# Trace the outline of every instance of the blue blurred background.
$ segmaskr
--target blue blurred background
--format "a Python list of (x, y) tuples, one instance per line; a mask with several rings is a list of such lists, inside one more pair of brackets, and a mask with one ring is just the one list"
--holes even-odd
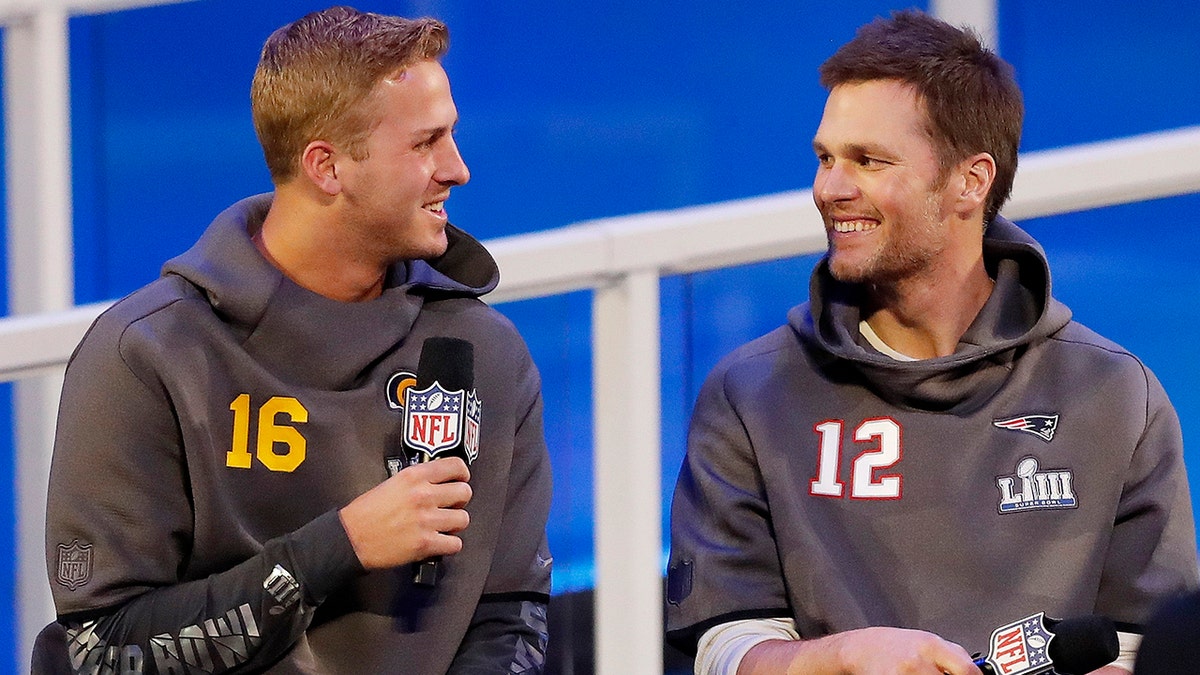
[[(824, 101), (815, 68), (863, 22), (911, 4), (873, 0), (751, 2), (738, 8), (716, 0), (681, 3), (621, 0), (604, 3), (368, 0), (354, 4), (359, 9), (405, 15), (434, 15), (450, 24), (452, 46), (445, 61), (460, 114), (458, 142), (474, 177), (448, 204), (453, 221), (482, 239), (564, 226), (584, 219), (699, 204), (809, 187), (815, 167), (810, 144)], [(154, 279), (162, 262), (188, 248), (215, 214), (236, 199), (271, 188), (250, 121), (248, 87), (262, 42), (274, 28), (330, 3), (299, 0), (196, 0), (189, 3), (73, 18), (70, 23), (76, 303), (115, 299)], [(1200, 5), (1189, 0), (1138, 3), (1110, 0), (999, 0), (999, 50), (1015, 66), (1027, 105), (1024, 152), (1200, 123)], [(1057, 294), (1081, 321), (1139, 354), (1160, 377), (1179, 411), (1187, 441), (1200, 440), (1200, 395), (1190, 385), (1200, 359), (1187, 345), (1200, 330), (1194, 304), (1200, 293), (1199, 230), (1192, 222), (1200, 194), (1022, 222), (1048, 249)], [(783, 322), (785, 310), (803, 299), (815, 255), (663, 280), (663, 496), (668, 500), (682, 455), (687, 416), (702, 377), (723, 353)], [(592, 583), (590, 293), (499, 304), (525, 334), (545, 381), (547, 436), (557, 479), (549, 535), (556, 560), (555, 594), (587, 589)], [(13, 550), (15, 511), (12, 481), (0, 481), (0, 546)], [(15, 608), (0, 616), (0, 655), (15, 652)], [(13, 566), (0, 561), (0, 602), (15, 607)], [(0, 434), (0, 455), (11, 476), (14, 462), (10, 434)], [(1193, 486), (1200, 486), (1200, 448), (1187, 451)], [(0, 392), (0, 426), (9, 427), (7, 385)]]

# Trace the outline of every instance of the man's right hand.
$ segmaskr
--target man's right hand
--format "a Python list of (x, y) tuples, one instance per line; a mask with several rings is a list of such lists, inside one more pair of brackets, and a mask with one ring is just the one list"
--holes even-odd
[(754, 646), (743, 659), (737, 675), (784, 674), (833, 675), (982, 675), (968, 653), (960, 646), (929, 632), (887, 627), (872, 627), (848, 631), (813, 640), (770, 640)]
[(462, 549), (462, 541), (456, 534), (467, 527), (470, 517), (464, 508), (473, 494), (468, 482), (470, 475), (466, 463), (459, 457), (437, 459), (407, 467), (354, 500), (339, 511), (340, 518), (359, 561), (368, 570), (391, 568), (437, 556), (454, 554)]

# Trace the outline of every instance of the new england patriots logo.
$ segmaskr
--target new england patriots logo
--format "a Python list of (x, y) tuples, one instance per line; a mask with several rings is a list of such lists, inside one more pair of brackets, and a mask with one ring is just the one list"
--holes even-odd
[(1003, 429), (1022, 431), (1036, 435), (1046, 442), (1051, 442), (1055, 433), (1059, 418), (1058, 414), (1048, 415), (1037, 414), (1033, 415), (1027, 415), (1006, 419), (993, 421), (994, 426)]

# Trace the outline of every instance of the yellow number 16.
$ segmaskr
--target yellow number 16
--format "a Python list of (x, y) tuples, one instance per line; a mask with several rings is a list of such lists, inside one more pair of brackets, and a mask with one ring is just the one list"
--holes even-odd
[[(256, 455), (259, 461), (272, 471), (293, 472), (306, 458), (306, 440), (296, 428), (285, 423), (279, 425), (275, 420), (279, 414), (287, 414), (293, 424), (307, 423), (309, 413), (296, 398), (275, 396), (271, 398), (259, 408)], [(251, 406), (249, 394), (242, 393), (229, 405), (234, 414), (231, 450), (227, 453), (226, 462), (228, 467), (248, 469), (252, 463), (252, 457), (248, 449)], [(286, 452), (276, 452), (276, 443), (286, 446)]]

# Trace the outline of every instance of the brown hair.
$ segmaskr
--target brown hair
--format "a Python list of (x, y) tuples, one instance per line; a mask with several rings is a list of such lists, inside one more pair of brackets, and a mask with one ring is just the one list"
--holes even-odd
[(894, 12), (890, 19), (878, 19), (860, 28), (853, 39), (837, 50), (819, 69), (821, 84), (831, 90), (838, 85), (884, 79), (897, 80), (911, 86), (926, 106), (929, 134), (938, 154), (943, 176), (956, 163), (977, 152), (989, 152), (996, 162), (996, 176), (985, 206), (985, 224), (991, 221), (1010, 195), (1017, 164), (1024, 110), (1022, 96), (1010, 65), (982, 45), (978, 36), (968, 29), (957, 28), (919, 11)]
[(379, 81), (419, 61), (441, 58), (448, 46), (448, 30), (442, 22), (428, 18), (414, 20), (359, 11), (349, 7), (339, 6), (307, 15), (275, 31), (265, 42), (251, 87), (251, 106), (254, 125), (273, 181), (278, 185), (291, 179), (298, 170), (300, 154), (308, 143), (318, 138), (330, 142), (357, 159), (365, 158), (365, 140), (377, 121), (372, 95)]

